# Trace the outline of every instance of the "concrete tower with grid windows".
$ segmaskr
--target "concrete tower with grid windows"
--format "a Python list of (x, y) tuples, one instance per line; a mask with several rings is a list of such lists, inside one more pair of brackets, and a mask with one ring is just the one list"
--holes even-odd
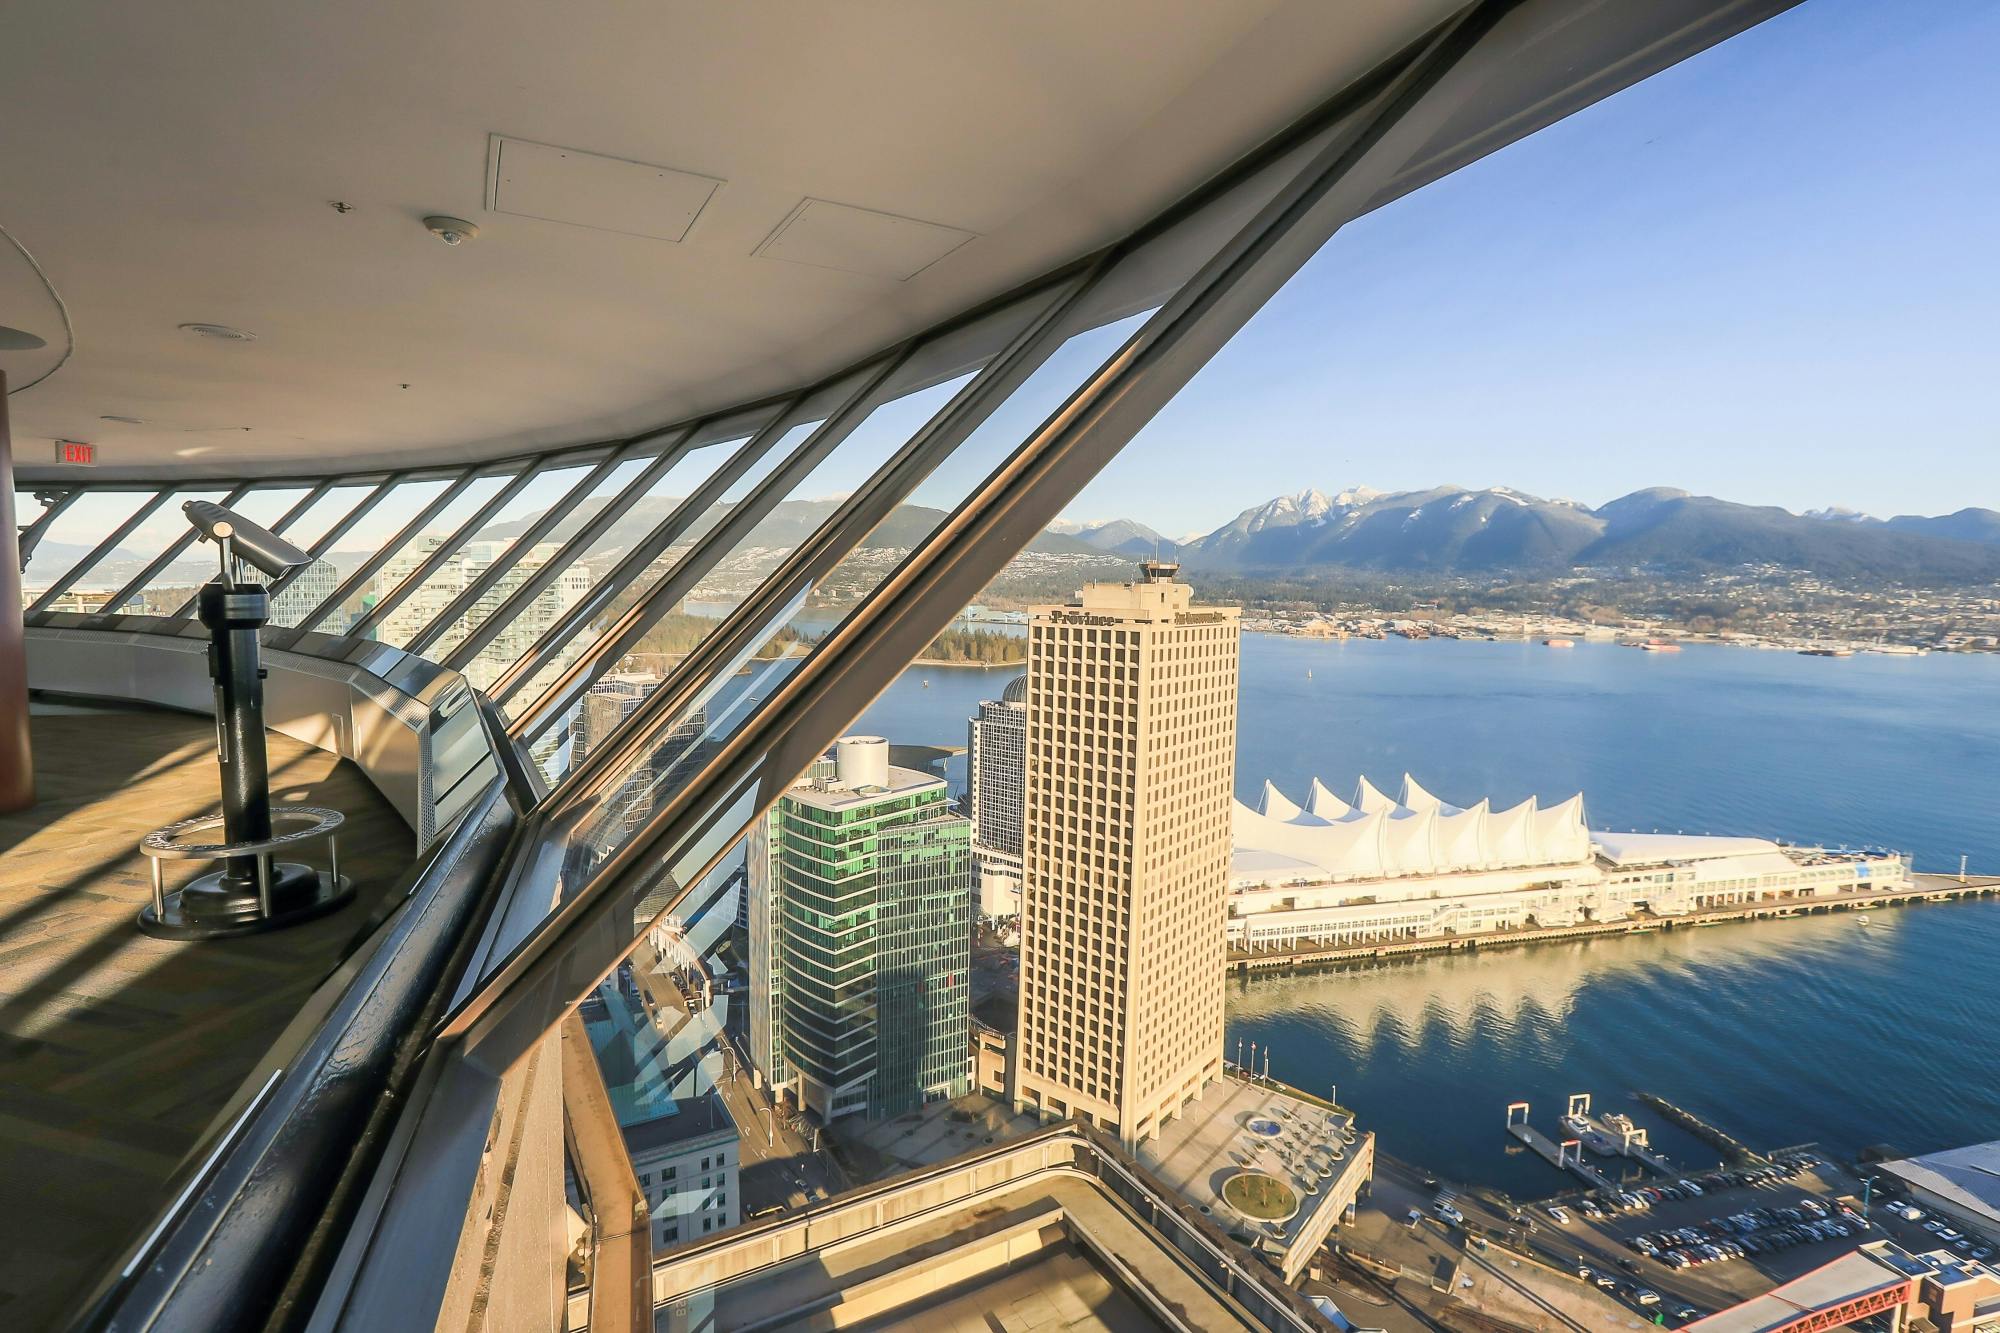
[(1023, 857), (1022, 951), (1012, 1100), (1048, 1119), (1079, 1114), (1133, 1146), (1147, 1139), (1223, 1071), (1226, 921), (1239, 664), (1238, 608), (1196, 607), (1172, 564), (1146, 561), (1135, 583), (1086, 585), (1075, 603), (1037, 610), (1030, 627)]

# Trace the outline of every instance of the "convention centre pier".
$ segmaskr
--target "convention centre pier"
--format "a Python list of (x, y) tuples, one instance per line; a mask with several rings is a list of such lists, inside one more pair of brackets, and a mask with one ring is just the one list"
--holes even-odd
[(1749, 902), (1693, 910), (1674, 915), (1639, 914), (1612, 921), (1588, 921), (1556, 926), (1527, 926), (1481, 932), (1351, 944), (1301, 944), (1250, 949), (1234, 947), (1227, 954), (1230, 969), (1248, 972), (1501, 947), (1551, 941), (1684, 929), (1726, 922), (1785, 918), (1840, 912), (1860, 912), (1914, 904), (2000, 895), (2000, 876), (1960, 877), (1916, 872), (1897, 885), (1810, 897)]

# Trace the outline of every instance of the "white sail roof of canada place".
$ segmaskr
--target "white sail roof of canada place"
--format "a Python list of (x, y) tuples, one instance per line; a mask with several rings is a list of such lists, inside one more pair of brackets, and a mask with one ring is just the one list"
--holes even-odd
[(1592, 856), (1592, 835), (1587, 826), (1581, 793), (1543, 808), (1533, 796), (1511, 808), (1494, 811), (1486, 799), (1466, 809), (1448, 804), (1405, 775), (1398, 799), (1390, 798), (1362, 777), (1351, 801), (1343, 801), (1315, 779), (1303, 807), (1266, 781), (1257, 810), (1235, 801), (1233, 814), (1234, 864), (1238, 873), (1305, 878), (1368, 879), (1582, 863)]

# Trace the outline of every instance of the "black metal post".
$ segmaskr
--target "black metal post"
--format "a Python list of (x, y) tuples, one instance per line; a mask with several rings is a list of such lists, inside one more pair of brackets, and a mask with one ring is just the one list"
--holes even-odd
[[(223, 824), (229, 844), (268, 841), (272, 832), (259, 632), (269, 619), (269, 598), (264, 585), (240, 582), (229, 588), (212, 580), (199, 590), (198, 617), (210, 632), (209, 665), (214, 686)], [(255, 892), (258, 875), (257, 856), (228, 857), (223, 879), (233, 889)]]

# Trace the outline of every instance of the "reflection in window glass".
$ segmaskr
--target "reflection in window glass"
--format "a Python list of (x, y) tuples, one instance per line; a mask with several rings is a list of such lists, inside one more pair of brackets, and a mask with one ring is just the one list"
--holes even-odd
[[(603, 586), (632, 551), (669, 519), (693, 491), (741, 444), (740, 440), (705, 446), (679, 459), (572, 563), (584, 577), (587, 596), (600, 597), (621, 591)], [(522, 609), (504, 635), (482, 652), (481, 657), (507, 656), (507, 667), (532, 654), (558, 621), (543, 605), (558, 589), (553, 589)], [(563, 645), (566, 661), (580, 653), (597, 638), (597, 624), (611, 616), (608, 610), (595, 616)], [(583, 598), (565, 598), (560, 609), (569, 610)], [(630, 602), (622, 596), (611, 599), (621, 608)], [(565, 582), (572, 570), (565, 568)]]
[[(67, 506), (43, 535), (23, 572), (23, 601), (30, 605), (88, 557), (98, 544), (152, 499), (152, 491), (89, 491)], [(59, 611), (95, 611), (118, 584), (83, 586), (80, 580), (71, 580), (71, 586), (49, 609)], [(121, 554), (129, 561), (135, 554), (122, 544), (105, 559)], [(125, 577), (136, 571), (138, 563), (132, 564)]]
[[(583, 859), (593, 865), (609, 855), (705, 753), (712, 753), (729, 733), (719, 719), (741, 719), (783, 676), (755, 664), (796, 658), (833, 627), (904, 560), (964, 498), (1073, 392), (1077, 384), (1117, 349), (1148, 316), (1143, 313), (1073, 336), (869, 537), (818, 583), (753, 636), (734, 673), (715, 683), (709, 696), (662, 731), (660, 747), (647, 749), (610, 787), (611, 794), (577, 839), (596, 845)], [(884, 406), (848, 443), (879, 431), (883, 441), (900, 432), (894, 443), (868, 442), (859, 455), (873, 464), (840, 477), (850, 492), (965, 383), (961, 379)], [(620, 694), (636, 688), (649, 692), (706, 633), (698, 624), (682, 627), (673, 651), (652, 656), (628, 655), (617, 673), (592, 686), (592, 694)], [(1039, 579), (1086, 572), (1098, 562), (1059, 544), (1038, 540), (1015, 564), (1028, 577)], [(567, 754), (545, 741), (545, 772), (576, 761), (602, 740), (593, 723), (611, 721), (609, 709), (594, 717), (587, 706), (569, 720), (575, 735)], [(700, 588), (679, 609), (711, 617), (725, 615), (749, 588), (705, 599)], [(834, 467), (850, 463), (845, 445), (799, 489), (809, 495), (832, 480)]]
[[(374, 612), (380, 601), (396, 592), (419, 567), (454, 538), (460, 528), (484, 505), (511, 483), (514, 473), (475, 477), (376, 574), (369, 587), (361, 592), (362, 612)], [(393, 623), (399, 633), (414, 633), (413, 616), (402, 614), (416, 605), (433, 607), (425, 620), (445, 605), (458, 586), (449, 580), (453, 565), (448, 562), (407, 593), (365, 633), (365, 637), (387, 640), (382, 628)], [(505, 521), (506, 505), (484, 527)], [(479, 533), (468, 534), (466, 541), (478, 540)], [(533, 489), (533, 481), (524, 489)]]
[(320, 632), (339, 634), (366, 610), (372, 587), (350, 590), (337, 606), (327, 603), (340, 590), (344, 581), (396, 539), (403, 529), (453, 483), (450, 477), (404, 482), (371, 507), (310, 566), (296, 574), (274, 604), (274, 621), (282, 610), (282, 624), (300, 624)]
[[(312, 553), (335, 527), (378, 489), (373, 483), (333, 486), (288, 522), (283, 522), (274, 530), (301, 549)], [(291, 628), (335, 591), (339, 580), (331, 563), (322, 558), (293, 578), (272, 601), (271, 623), (274, 627)], [(183, 605), (179, 614), (191, 614), (192, 602)]]
[[(477, 532), (470, 535), (447, 564), (426, 585), (424, 590), (399, 606), (378, 628), (378, 638), (408, 648), (471, 585), (497, 563), (510, 561), (515, 544), (527, 527), (551, 507), (563, 502), (573, 487), (590, 472), (590, 466), (580, 464), (548, 470), (519, 492)], [(438, 661), (469, 628), (468, 620), (491, 611), (511, 589), (507, 580), (518, 577), (518, 566), (479, 599), (468, 614), (445, 628), (443, 634), (420, 649), (425, 657)], [(407, 573), (419, 559), (437, 549), (438, 539), (423, 539), (398, 557), (400, 572)], [(378, 580), (385, 588), (394, 584)]]
[(29, 527), (39, 520), (62, 493), (54, 490), (41, 491), (25, 490), (16, 487), (13, 492), (16, 523), (22, 529)]
[[(423, 652), (432, 660), (441, 661), (559, 555), (568, 540), (652, 462), (651, 458), (626, 459), (604, 475), (548, 533), (514, 558), (511, 568)], [(462, 668), (468, 679), (483, 687), (495, 680), (531, 637), (584, 595), (589, 583), (587, 572), (568, 561), (551, 585), (528, 602), (499, 636), (485, 646)], [(515, 542), (469, 544), (451, 581), (454, 596), (472, 583), (497, 559), (513, 559)], [(565, 469), (563, 486), (545, 488), (544, 496), (512, 526), (511, 539), (555, 506), (570, 504), (570, 492), (590, 469)]]
[[(567, 666), (596, 644), (604, 631), (657, 582), (677, 566), (701, 537), (717, 525), (803, 442), (820, 423), (814, 421), (791, 426), (724, 490), (720, 499), (699, 514), (688, 513), (684, 504), (661, 503), (657, 521), (645, 530), (650, 533), (669, 518), (679, 528), (669, 546), (628, 582), (607, 605), (560, 645), (556, 657), (499, 701), (510, 717), (534, 702)], [(541, 642), (560, 612), (553, 611), (527, 634), (512, 628), (503, 639), (511, 649), (506, 665), (545, 647)], [(731, 444), (704, 451), (719, 468), (739, 456), (744, 445)], [(713, 469), (703, 468), (700, 475), (705, 480)]]

